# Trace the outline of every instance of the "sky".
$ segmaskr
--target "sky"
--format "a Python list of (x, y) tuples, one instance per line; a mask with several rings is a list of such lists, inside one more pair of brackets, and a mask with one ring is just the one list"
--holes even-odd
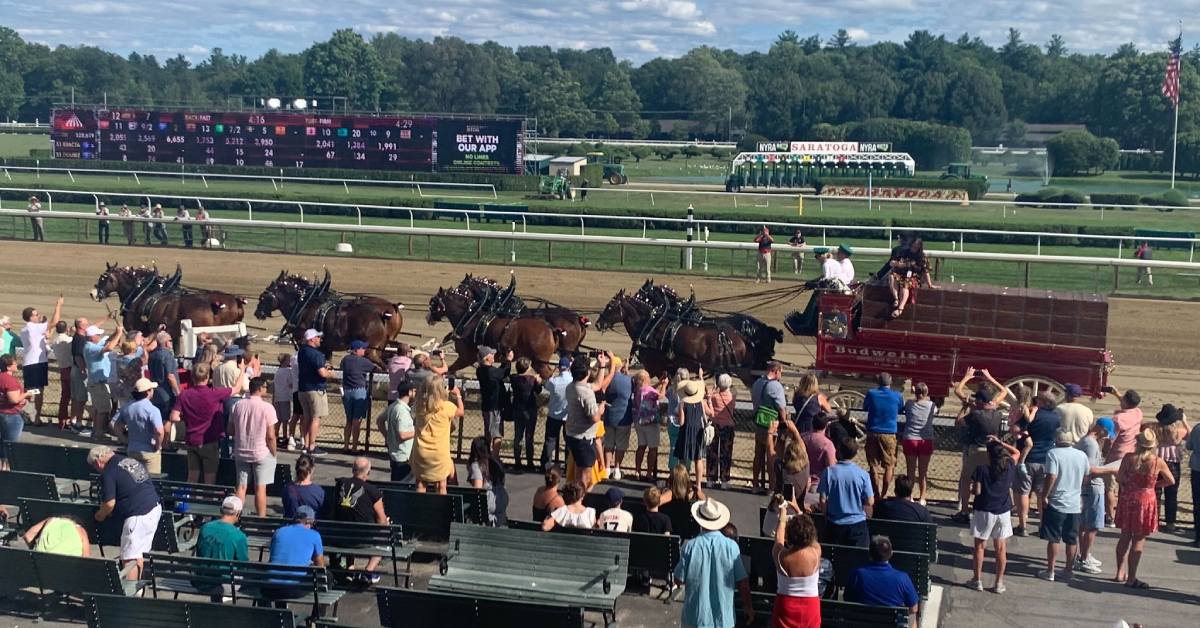
[(913, 30), (926, 29), (953, 39), (965, 31), (997, 46), (1005, 41), (1009, 27), (1019, 28), (1027, 42), (1044, 44), (1053, 32), (1064, 36), (1069, 52), (1106, 53), (1129, 41), (1142, 50), (1163, 50), (1182, 24), (1187, 49), (1200, 37), (1200, 14), (1196, 0), (722, 0), (332, 0), (195, 0), (189, 3), (141, 0), (0, 0), (0, 24), (17, 30), (25, 40), (52, 45), (94, 45), (126, 56), (131, 50), (164, 58), (182, 54), (195, 62), (205, 59), (213, 47), (255, 58), (271, 48), (294, 53), (328, 37), (334, 29), (350, 27), (366, 36), (390, 31), (406, 37), (430, 40), (439, 36), (456, 36), (472, 42), (493, 40), (509, 46), (548, 45), (557, 48), (610, 47), (618, 57), (639, 64), (657, 56), (678, 56), (701, 44), (746, 52), (766, 49), (779, 33), (788, 28), (803, 36), (819, 34), (823, 40), (842, 27), (858, 42), (903, 41)]

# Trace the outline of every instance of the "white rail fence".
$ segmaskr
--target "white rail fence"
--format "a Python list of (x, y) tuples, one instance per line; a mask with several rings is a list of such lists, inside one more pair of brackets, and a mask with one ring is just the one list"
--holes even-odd
[[(362, 208), (385, 212), (402, 221), (407, 216), (410, 228), (415, 228), (418, 214), (463, 219), (463, 229), (473, 233), (480, 231), (478, 226), (482, 219), (498, 219), (516, 224), (521, 232), (529, 232), (529, 226), (524, 212), (484, 212), (477, 210), (433, 208), (364, 204), (351, 204), (209, 196), (156, 194), (144, 196), (101, 191), (0, 187), (0, 194), (10, 192), (47, 197), (46, 210), (54, 212), (54, 194), (91, 196), (97, 205), (101, 198), (144, 198), (148, 204), (156, 199), (195, 203), (200, 208), (206, 203), (242, 203), (246, 204), (247, 220), (258, 222), (254, 216), (254, 205), (295, 206), (300, 223), (307, 223), (305, 208), (335, 208), (356, 216), (356, 223), (362, 226)], [(874, 225), (836, 225), (815, 223), (764, 220), (753, 223), (766, 226), (781, 232), (800, 230), (809, 234), (821, 232), (821, 246), (829, 245), (828, 230), (834, 229), (840, 232), (859, 232), (869, 239), (882, 233), (889, 244), (893, 239), (893, 233), (901, 231), (917, 231), (924, 234), (937, 233), (957, 236), (957, 242), (952, 242), (955, 251), (965, 252), (967, 236), (987, 235), (1028, 238), (1034, 238), (1034, 254), (1041, 257), (1044, 239), (1053, 242), (1066, 238), (1082, 238), (1113, 243), (1116, 259), (1124, 258), (1126, 242), (1147, 241), (1159, 244), (1176, 244), (1188, 247), (1188, 262), (1194, 261), (1196, 246), (1200, 239), (1183, 237), (1061, 233), (1049, 231), (1028, 231), (985, 229), (926, 227), (914, 228)], [(557, 218), (579, 223), (580, 235), (587, 235), (588, 229), (627, 229), (630, 222), (641, 222), (642, 239), (649, 239), (650, 224), (677, 224), (682, 235), (691, 225), (699, 239), (710, 240), (710, 226), (745, 226), (747, 221), (735, 220), (628, 216), (537, 211), (532, 216)], [(939, 252), (928, 248), (931, 255)], [(0, 210), (5, 204), (0, 199)], [(472, 216), (477, 226), (472, 227)]]

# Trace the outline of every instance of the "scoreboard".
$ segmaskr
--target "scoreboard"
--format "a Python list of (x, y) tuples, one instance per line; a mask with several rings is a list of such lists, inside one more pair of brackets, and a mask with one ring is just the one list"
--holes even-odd
[(51, 136), (55, 158), (68, 159), (289, 168), (315, 168), (523, 174), (524, 123), (521, 119), (473, 118), (440, 118), (435, 116), (347, 115), (301, 112), (226, 112), (158, 111), (125, 108), (95, 109), (58, 109), (53, 112)]

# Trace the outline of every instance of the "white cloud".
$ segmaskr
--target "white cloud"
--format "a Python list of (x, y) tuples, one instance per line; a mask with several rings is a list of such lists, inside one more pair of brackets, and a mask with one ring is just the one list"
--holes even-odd
[(133, 12), (136, 9), (128, 3), (119, 3), (100, 1), (94, 1), (92, 2), (74, 2), (70, 3), (66, 6), (66, 10), (73, 13), (89, 15), (128, 14)]
[(848, 35), (856, 42), (861, 42), (870, 39), (870, 33), (862, 28), (852, 27), (846, 29)]
[(658, 47), (651, 39), (636, 39), (633, 43), (637, 50), (647, 53), (655, 53), (659, 51)]
[(256, 26), (261, 29), (269, 32), (280, 33), (289, 33), (298, 32), (299, 26), (295, 24), (283, 22), (264, 21), (262, 22), (257, 22)]
[(209, 48), (198, 44), (194, 44), (183, 51), (188, 55), (204, 55), (210, 52)]

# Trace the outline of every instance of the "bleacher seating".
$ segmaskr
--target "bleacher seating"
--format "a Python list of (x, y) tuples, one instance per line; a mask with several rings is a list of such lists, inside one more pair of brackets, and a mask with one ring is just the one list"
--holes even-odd
[[(682, 542), (680, 536), (631, 532), (620, 532), (596, 529), (566, 528), (557, 525), (552, 531), (565, 533), (599, 537), (624, 539), (629, 542), (629, 567), (630, 577), (662, 580), (668, 596), (675, 590), (673, 571), (680, 558)], [(516, 529), (540, 531), (543, 523), (537, 522), (508, 519), (508, 527)]]
[(412, 539), (429, 542), (444, 543), (450, 539), (451, 524), (464, 522), (464, 503), (461, 495), (453, 494), (441, 495), (434, 493), (418, 493), (414, 491), (387, 490), (383, 490), (385, 512), (392, 522), (401, 526), (406, 540)]
[(86, 617), (89, 628), (130, 628), (254, 628), (292, 628), (296, 626), (295, 616), (288, 609), (259, 608), (202, 602), (89, 594), (84, 599)]
[(376, 593), (380, 625), (386, 628), (406, 628), (420, 626), (443, 626), (457, 628), (524, 628), (530, 626), (541, 628), (584, 628), (582, 608), (561, 604), (488, 598), (462, 594), (387, 588), (381, 587)]
[[(394, 584), (399, 587), (400, 576), (404, 575), (406, 588), (411, 577), (412, 548), (405, 546), (403, 541), (402, 526), (381, 524), (317, 520), (313, 527), (321, 534), (323, 547), (327, 555), (340, 555), (352, 557), (379, 557), (391, 561)], [(250, 548), (259, 550), (258, 560), (262, 561), (269, 550), (271, 539), (277, 529), (293, 522), (281, 518), (242, 516), (237, 526), (246, 534)], [(405, 571), (401, 574), (398, 563), (402, 560), (407, 561)]]

